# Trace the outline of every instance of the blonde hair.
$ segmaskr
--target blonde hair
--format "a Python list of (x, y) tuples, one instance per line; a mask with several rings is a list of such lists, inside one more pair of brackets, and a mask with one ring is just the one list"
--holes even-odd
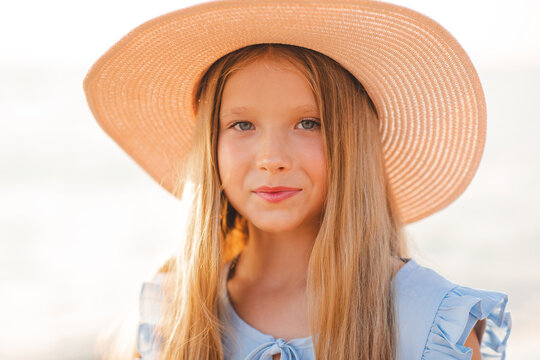
[(185, 166), (179, 174), (175, 192), (179, 197), (187, 191), (192, 195), (191, 208), (182, 244), (179, 250), (160, 271), (168, 273), (165, 285), (169, 299), (158, 327), (158, 333), (161, 338), (160, 358), (171, 360), (200, 359), (223, 359), (224, 353), (221, 337), (226, 330), (220, 319), (219, 300), (225, 290), (222, 285), (226, 277), (224, 265), (242, 251), (248, 240), (246, 220), (228, 202), (222, 190), (217, 164), (218, 115), (224, 86), (229, 76), (248, 64), (267, 56), (286, 61), (298, 68), (311, 86), (320, 110), (324, 148), (328, 166), (328, 188), (319, 232), (315, 240), (309, 262), (307, 280), (308, 309), (314, 344), (314, 352), (317, 359), (394, 359), (396, 355), (396, 338), (395, 313), (391, 283), (394, 272), (395, 257), (408, 256), (402, 224), (394, 204), (385, 173), (376, 108), (360, 82), (337, 62), (321, 53), (297, 46), (280, 44), (256, 44), (239, 49), (220, 58), (207, 70), (194, 94), (194, 106), (197, 116), (192, 145), (185, 159)]

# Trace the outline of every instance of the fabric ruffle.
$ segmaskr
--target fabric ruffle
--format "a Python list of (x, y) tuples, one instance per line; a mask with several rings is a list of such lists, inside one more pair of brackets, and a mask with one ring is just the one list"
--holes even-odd
[(153, 282), (143, 282), (139, 297), (139, 320), (136, 343), (137, 351), (140, 355), (135, 359), (144, 360), (150, 360), (155, 359), (160, 345), (160, 339), (156, 335), (155, 328), (161, 313), (161, 304), (163, 297), (161, 290), (161, 282), (162, 278), (159, 274), (155, 277)]
[(422, 360), (469, 360), (472, 356), (472, 350), (464, 345), (469, 334), (478, 320), (486, 319), (486, 326), (481, 341), (480, 348), (483, 359), (497, 359), (504, 360), (506, 355), (506, 345), (511, 329), (511, 318), (510, 313), (505, 311), (508, 299), (506, 294), (497, 292), (475, 289), (463, 286), (457, 286), (448, 292), (441, 302), (431, 327), (423, 354)]

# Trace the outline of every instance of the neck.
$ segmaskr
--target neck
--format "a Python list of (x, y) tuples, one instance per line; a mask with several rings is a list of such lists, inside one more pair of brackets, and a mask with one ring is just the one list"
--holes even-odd
[(308, 228), (304, 227), (282, 233), (270, 233), (262, 231), (248, 224), (249, 239), (235, 267), (234, 276), (238, 278), (243, 282), (272, 290), (296, 289), (305, 287), (309, 260), (310, 255), (318, 229), (314, 227)]

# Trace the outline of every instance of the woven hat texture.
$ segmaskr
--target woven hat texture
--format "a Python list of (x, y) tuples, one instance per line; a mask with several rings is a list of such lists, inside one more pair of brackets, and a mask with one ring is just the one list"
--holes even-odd
[(104, 131), (165, 189), (172, 192), (175, 172), (190, 144), (195, 123), (194, 94), (197, 82), (214, 61), (232, 51), (256, 43), (280, 43), (301, 46), (323, 53), (338, 62), (363, 84), (377, 109), (387, 173), (402, 220), (407, 223), (419, 220), (445, 207), (457, 198), (470, 183), (479, 164), (485, 143), (486, 109), (484, 94), (476, 71), (466, 52), (449, 32), (432, 19), (411, 9), (380, 1), (335, 0), (222, 0), (202, 3), (154, 18), (135, 28), (116, 43), (92, 65), (84, 80), (84, 89), (90, 109)]

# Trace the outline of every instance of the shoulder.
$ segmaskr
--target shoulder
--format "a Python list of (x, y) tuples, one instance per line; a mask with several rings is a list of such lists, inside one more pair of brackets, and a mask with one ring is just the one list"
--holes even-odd
[(139, 297), (139, 318), (137, 331), (136, 346), (137, 354), (135, 359), (147, 360), (154, 359), (160, 343), (159, 339), (156, 335), (156, 327), (160, 319), (162, 308), (163, 294), (162, 285), (167, 273), (158, 272), (150, 282), (143, 282), (140, 288)]
[(412, 259), (398, 271), (394, 279), (398, 328), (398, 350), (402, 359), (471, 359), (472, 351), (465, 343), (470, 332), (480, 320), (485, 320), (485, 335), (480, 340), (481, 353), (485, 357), (504, 359), (506, 344), (511, 328), (511, 313), (504, 311), (509, 297), (504, 293), (461, 286), (447, 279), (432, 269), (423, 266)]

